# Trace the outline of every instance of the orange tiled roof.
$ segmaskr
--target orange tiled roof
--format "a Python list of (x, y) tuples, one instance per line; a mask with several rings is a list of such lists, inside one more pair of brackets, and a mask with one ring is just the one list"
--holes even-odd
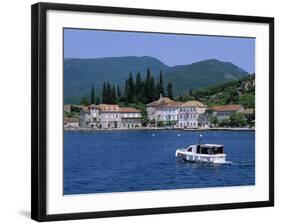
[(141, 111), (131, 107), (127, 107), (125, 108), (120, 108), (120, 112), (127, 113), (140, 113)]
[(163, 107), (169, 108), (180, 107), (182, 104), (182, 102), (178, 102), (172, 101), (172, 102), (164, 104)]
[(119, 105), (115, 104), (101, 104), (97, 106), (99, 107), (98, 108), (103, 111), (110, 111), (114, 112), (115, 111), (119, 111), (120, 109)]
[(209, 110), (218, 111), (237, 111), (243, 106), (239, 105), (225, 105), (221, 106), (213, 106), (208, 108)]
[(174, 101), (167, 97), (163, 97), (161, 98), (146, 105), (146, 106), (151, 107), (161, 106), (169, 103), (174, 102)]
[(203, 104), (200, 102), (195, 100), (193, 101), (187, 101), (185, 102), (180, 106), (185, 107), (205, 107), (207, 106)]

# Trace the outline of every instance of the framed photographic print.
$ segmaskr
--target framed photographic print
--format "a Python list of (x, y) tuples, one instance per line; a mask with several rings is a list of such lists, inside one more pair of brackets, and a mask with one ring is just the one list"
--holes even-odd
[(273, 206), (274, 200), (274, 18), (143, 9), (43, 3), (32, 5), (32, 220), (44, 221), (123, 216)]

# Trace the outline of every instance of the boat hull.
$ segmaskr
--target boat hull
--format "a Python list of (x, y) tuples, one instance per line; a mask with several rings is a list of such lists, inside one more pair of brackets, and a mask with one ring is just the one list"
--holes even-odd
[(185, 161), (194, 162), (212, 163), (221, 164), (226, 162), (226, 154), (211, 155), (203, 154), (192, 153), (184, 152), (180, 150), (177, 150), (175, 156), (180, 159)]

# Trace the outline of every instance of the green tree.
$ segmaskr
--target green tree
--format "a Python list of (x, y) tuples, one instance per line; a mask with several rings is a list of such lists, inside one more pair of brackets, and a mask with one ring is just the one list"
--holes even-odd
[(219, 122), (217, 116), (211, 115), (208, 119), (208, 120), (211, 125), (212, 128), (213, 126), (216, 127), (217, 126)]
[(146, 81), (145, 79), (144, 83), (143, 96), (144, 94), (143, 101), (144, 103), (148, 103), (154, 101), (156, 97), (156, 93), (155, 82), (153, 76), (151, 74), (150, 69), (147, 69)]
[(239, 97), (239, 102), (243, 107), (248, 108), (254, 108), (255, 106), (255, 95), (253, 94), (245, 94)]
[(152, 101), (153, 101), (159, 97), (156, 90), (154, 78), (155, 77), (151, 76), (149, 88), (149, 100)]
[(132, 72), (131, 74), (130, 72), (129, 77), (126, 81), (125, 88), (125, 92), (126, 102), (131, 103), (133, 102), (134, 96), (134, 81), (132, 76)]
[(167, 85), (167, 97), (170, 97), (168, 98), (173, 99), (173, 87), (171, 82), (170, 81)]
[(230, 89), (227, 94), (228, 98), (227, 98), (225, 103), (227, 104), (236, 103), (238, 102), (239, 95), (238, 92), (232, 89)]
[(94, 104), (95, 104), (95, 94), (94, 85), (92, 85), (91, 92), (91, 98), (90, 96), (91, 102), (89, 103)]
[(116, 103), (117, 99), (116, 94), (115, 87), (113, 84), (112, 89), (112, 91), (111, 95), (112, 99), (112, 103)]
[(247, 120), (243, 114), (239, 113), (235, 113), (231, 114), (231, 115), (229, 119), (230, 119), (230, 126), (235, 127), (243, 127), (247, 125)]
[(142, 110), (141, 117), (142, 115), (142, 126), (145, 127), (146, 127), (149, 121), (148, 118), (146, 110)]
[(87, 106), (91, 105), (90, 104), (90, 102), (88, 98), (88, 97), (83, 97), (80, 102), (80, 105)]
[(143, 85), (140, 73), (139, 71), (136, 77), (135, 90), (135, 94), (138, 101), (142, 101), (143, 93)]
[(147, 69), (146, 79), (145, 79), (144, 83), (144, 87), (143, 92), (144, 90), (143, 99), (144, 103), (148, 103), (151, 102), (150, 95), (150, 91), (151, 83), (150, 85), (151, 79), (150, 69)]
[(108, 99), (107, 98), (106, 83), (104, 81), (103, 85), (102, 94), (102, 101), (103, 103), (107, 103)]
[(117, 96), (119, 100), (121, 96), (121, 92), (118, 84), (117, 89)]
[(159, 97), (161, 93), (163, 97), (164, 95), (164, 90), (163, 77), (162, 72), (160, 69), (159, 82), (157, 85), (157, 93), (158, 97)]
[(106, 87), (106, 94), (107, 102), (105, 103), (112, 103), (113, 99), (112, 98), (112, 94), (111, 85), (108, 80)]
[(229, 127), (231, 122), (230, 119), (227, 118), (223, 119), (223, 120), (219, 122), (219, 126), (222, 127)]
[(99, 105), (100, 103), (100, 98), (98, 96), (96, 99), (96, 105)]

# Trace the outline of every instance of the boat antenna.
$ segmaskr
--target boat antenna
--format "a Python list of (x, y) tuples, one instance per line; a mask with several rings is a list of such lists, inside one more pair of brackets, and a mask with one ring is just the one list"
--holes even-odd
[(200, 146), (201, 142), (203, 135), (201, 133), (199, 136), (199, 144)]

